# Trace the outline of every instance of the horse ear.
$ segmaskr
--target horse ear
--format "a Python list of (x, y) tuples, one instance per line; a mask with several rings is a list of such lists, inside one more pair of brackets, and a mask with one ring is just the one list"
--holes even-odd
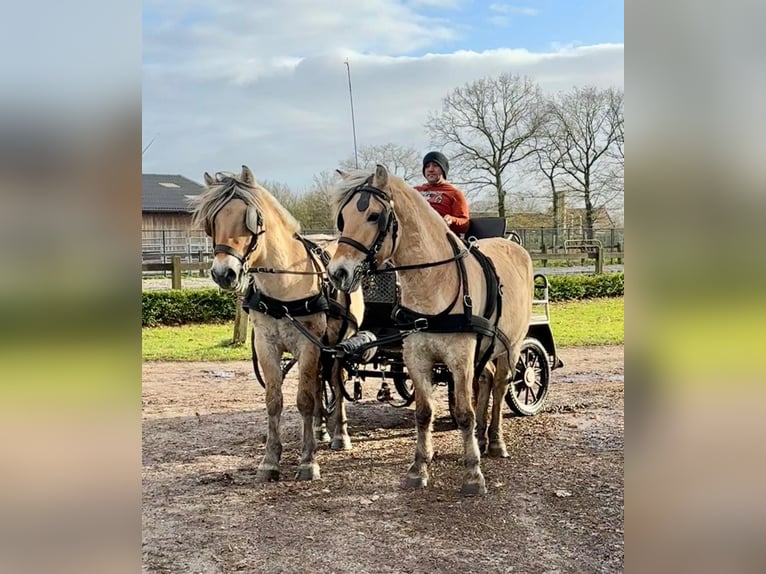
[(204, 180), (206, 184), (206, 185), (211, 186), (215, 183), (213, 178), (208, 172), (204, 172)]
[(246, 184), (251, 186), (255, 184), (255, 178), (251, 170), (245, 165), (243, 165), (240, 179)]
[(377, 164), (375, 173), (373, 181), (373, 185), (378, 188), (381, 189), (385, 188), (388, 182), (389, 175), (386, 167), (380, 164)]
[(343, 180), (347, 179), (348, 175), (348, 173), (340, 169), (336, 169), (337, 175), (338, 173)]

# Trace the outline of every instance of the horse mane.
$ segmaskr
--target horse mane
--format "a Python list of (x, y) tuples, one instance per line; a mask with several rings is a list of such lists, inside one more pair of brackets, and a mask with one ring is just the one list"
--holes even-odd
[(336, 219), (340, 209), (352, 194), (356, 188), (368, 182), (368, 181), (374, 173), (370, 171), (360, 170), (350, 170), (331, 190), (329, 196), (334, 208), (334, 216)]
[(300, 223), (289, 213), (267, 189), (257, 183), (251, 185), (244, 182), (235, 175), (227, 172), (218, 172), (215, 176), (216, 184), (207, 188), (204, 192), (190, 199), (190, 203), (194, 208), (192, 215), (193, 224), (199, 226), (212, 219), (224, 204), (233, 199), (240, 199), (249, 207), (253, 207), (263, 214), (267, 207), (276, 212), (283, 222), (289, 232), (297, 234), (301, 231)]

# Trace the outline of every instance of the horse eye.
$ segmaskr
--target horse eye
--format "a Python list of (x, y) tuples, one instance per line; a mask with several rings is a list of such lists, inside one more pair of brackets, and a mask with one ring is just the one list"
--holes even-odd
[(377, 222), (380, 216), (380, 213), (372, 213), (367, 216), (367, 221), (373, 223)]

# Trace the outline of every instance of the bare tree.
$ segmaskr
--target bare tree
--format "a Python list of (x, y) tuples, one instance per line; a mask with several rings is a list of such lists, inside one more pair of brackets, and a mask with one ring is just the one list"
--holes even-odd
[(622, 90), (612, 89), (599, 89), (589, 86), (558, 95), (551, 103), (549, 109), (555, 128), (550, 134), (548, 143), (563, 160), (560, 164), (561, 175), (558, 179), (567, 193), (582, 200), (585, 210), (584, 228), (588, 238), (592, 238), (596, 210), (614, 203), (624, 192), (619, 159), (624, 139), (623, 126), (623, 110), (624, 94)]
[(557, 232), (561, 233), (565, 220), (565, 192), (560, 185), (560, 180), (564, 174), (563, 164), (565, 160), (566, 146), (557, 141), (557, 123), (554, 115), (551, 111), (551, 106), (546, 103), (544, 120), (539, 133), (535, 136), (533, 146), (535, 153), (531, 157), (532, 161), (527, 167), (527, 173), (543, 180), (548, 190), (546, 197), (552, 207), (553, 224)]
[(338, 182), (338, 174), (334, 171), (325, 170), (313, 177), (313, 184), (306, 194), (302, 197), (301, 208), (303, 215), (301, 220), (303, 228), (308, 231), (319, 231), (330, 232), (335, 229), (334, 215), (330, 195), (331, 188)]
[[(377, 164), (385, 165), (389, 170), (412, 185), (417, 179), (422, 178), (422, 156), (413, 147), (407, 147), (392, 143), (387, 144), (362, 146), (358, 151), (360, 169), (374, 169)], [(340, 169), (353, 169), (355, 165), (354, 156), (342, 161), (340, 165)]]
[(499, 215), (505, 217), (506, 194), (510, 188), (511, 171), (509, 167), (528, 158), (534, 152), (533, 139), (538, 133), (543, 122), (540, 87), (531, 78), (508, 74), (493, 78), (485, 78), (455, 89), (443, 99), (441, 113), (430, 113), (425, 126), (433, 145), (445, 148), (455, 168), (451, 179), (462, 186), (467, 195), (473, 195), (478, 190), (489, 188), (495, 190)]

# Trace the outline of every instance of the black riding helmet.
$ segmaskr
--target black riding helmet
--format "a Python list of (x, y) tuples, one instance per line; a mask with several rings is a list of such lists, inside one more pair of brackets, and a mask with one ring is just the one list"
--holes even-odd
[(446, 179), (448, 174), (449, 166), (449, 162), (445, 155), (437, 151), (431, 151), (426, 154), (423, 158), (423, 167), (422, 171), (425, 176), (425, 167), (429, 162), (433, 162), (439, 165), (443, 173), (443, 177)]

